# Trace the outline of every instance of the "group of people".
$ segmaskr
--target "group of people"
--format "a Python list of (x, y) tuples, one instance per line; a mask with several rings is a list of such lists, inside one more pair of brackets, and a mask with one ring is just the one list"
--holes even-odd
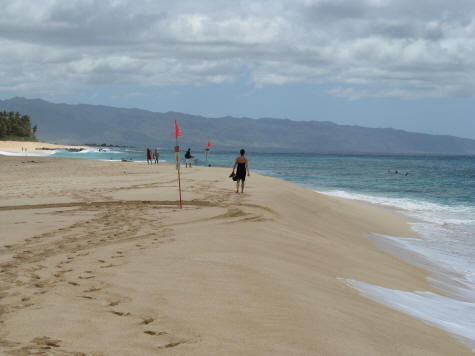
[[(152, 163), (158, 164), (159, 160), (159, 154), (158, 149), (155, 149), (153, 153), (151, 149), (147, 148), (146, 155), (147, 160), (147, 164), (154, 164)], [(191, 160), (193, 157), (191, 154), (191, 150), (189, 147), (185, 154), (185, 158), (186, 166), (187, 168), (189, 166), (191, 169)]]
[[(239, 188), (241, 188), (241, 193), (243, 193), (245, 184), (246, 176), (250, 176), (250, 173), (248, 165), (248, 160), (245, 156), (245, 150), (241, 148), (240, 152), (240, 156), (236, 157), (232, 172), (230, 176), (236, 183), (236, 193), (239, 193)], [(153, 152), (147, 147), (147, 163), (149, 164), (158, 163), (159, 158), (159, 154), (157, 149)], [(192, 167), (191, 161), (193, 157), (191, 154), (191, 150), (189, 147), (185, 153), (185, 168)]]
[[(394, 174), (401, 174), (403, 173), (399, 173), (397, 169), (396, 171), (395, 169)], [(408, 176), (409, 174), (407, 171), (404, 175), (404, 176)], [(391, 173), (391, 170), (388, 170), (388, 173)]]
[(148, 147), (147, 150), (147, 154), (146, 152), (147, 160), (147, 164), (154, 164), (152, 163), (158, 164), (159, 158), (159, 153), (157, 149), (156, 148), (152, 154), (152, 152)]

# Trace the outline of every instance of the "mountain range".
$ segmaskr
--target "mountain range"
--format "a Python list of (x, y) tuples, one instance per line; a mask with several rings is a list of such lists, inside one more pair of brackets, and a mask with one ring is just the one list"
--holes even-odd
[(341, 125), (324, 121), (296, 121), (285, 119), (262, 118), (258, 119), (229, 117), (211, 118), (176, 112), (159, 113), (143, 110), (81, 104), (76, 105), (52, 103), (44, 100), (15, 97), (11, 99), (0, 101), (0, 111), (14, 111), (30, 115), (32, 125), (38, 125), (37, 137), (41, 140), (63, 144), (105, 143), (110, 144), (144, 147), (148, 146), (166, 149), (175, 145), (174, 120), (177, 120), (182, 133), (179, 144), (198, 150), (203, 149), (210, 140), (214, 150), (237, 150), (243, 147), (250, 151), (259, 152), (320, 153), (401, 154), (438, 154), (475, 155), (475, 140), (444, 135), (433, 135), (410, 132), (389, 128), (368, 128), (359, 126)]

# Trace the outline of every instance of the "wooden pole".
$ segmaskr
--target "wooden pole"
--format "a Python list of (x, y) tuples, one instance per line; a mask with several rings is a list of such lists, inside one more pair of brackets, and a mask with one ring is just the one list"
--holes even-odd
[(180, 202), (179, 200), (180, 208), (181, 210), (182, 208), (182, 203), (181, 188), (180, 171), (180, 167), (178, 170), (178, 174), (179, 190), (179, 196)]

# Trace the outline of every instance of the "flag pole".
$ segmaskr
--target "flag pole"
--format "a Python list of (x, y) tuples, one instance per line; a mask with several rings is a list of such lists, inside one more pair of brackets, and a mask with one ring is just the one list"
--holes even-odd
[(181, 134), (177, 124), (177, 120), (174, 121), (175, 125), (175, 129), (176, 143), (175, 150), (176, 166), (178, 175), (179, 191), (179, 204), (181, 210), (182, 208), (182, 201), (181, 188), (180, 169), (180, 156), (179, 151), (178, 138)]
[(182, 203), (181, 186), (180, 171), (179, 156), (179, 152), (178, 139), (176, 139), (176, 148), (178, 148), (178, 151), (176, 152), (177, 164), (178, 177), (179, 189), (179, 201), (180, 209), (182, 209)]

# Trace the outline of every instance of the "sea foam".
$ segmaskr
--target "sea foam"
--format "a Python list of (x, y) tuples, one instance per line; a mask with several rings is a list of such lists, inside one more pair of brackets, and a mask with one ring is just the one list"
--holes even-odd
[(48, 156), (53, 154), (57, 151), (51, 150), (47, 150), (47, 151), (40, 153), (20, 152), (14, 152), (0, 151), (0, 155), (8, 156), (25, 157), (37, 157)]
[(429, 271), (431, 276), (427, 278), (431, 284), (443, 291), (447, 296), (425, 291), (415, 291), (411, 292), (390, 289), (353, 280), (345, 280), (348, 284), (359, 291), (368, 298), (415, 317), (454, 334), (471, 347), (475, 349), (475, 238), (475, 207), (459, 205), (452, 206), (408, 198), (384, 197), (373, 195), (340, 191), (327, 191), (322, 193), (343, 198), (364, 201), (379, 205), (395, 208), (404, 215), (417, 220), (410, 225), (420, 238), (397, 237), (378, 234), (370, 235), (371, 240), (378, 246), (401, 260)]
[(365, 201), (374, 204), (392, 207), (402, 210), (404, 214), (410, 217), (441, 225), (448, 224), (459, 225), (457, 224), (468, 225), (475, 225), (474, 216), (475, 218), (475, 207), (464, 205), (446, 205), (420, 200), (407, 198), (387, 197), (382, 196), (336, 190), (329, 191), (317, 191), (321, 193), (346, 199)]
[(468, 345), (475, 351), (475, 303), (466, 302), (446, 297), (430, 292), (418, 291), (412, 292), (390, 289), (346, 278), (345, 282), (352, 287), (368, 298), (420, 319), (431, 325), (438, 327), (455, 335)]

